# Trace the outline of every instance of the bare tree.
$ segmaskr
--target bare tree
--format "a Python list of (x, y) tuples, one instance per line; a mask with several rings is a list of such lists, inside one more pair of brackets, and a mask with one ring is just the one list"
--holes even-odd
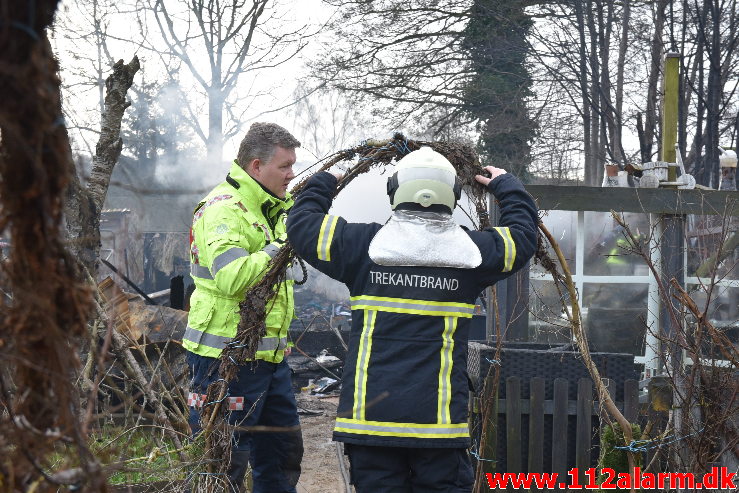
[(530, 145), (537, 129), (527, 103), (531, 96), (531, 81), (525, 61), (527, 54), (526, 34), (532, 22), (526, 11), (530, 1), (471, 0), (418, 0), (402, 2), (393, 0), (375, 2), (326, 0), (339, 10), (330, 26), (334, 36), (325, 53), (313, 63), (313, 74), (322, 82), (371, 104), (375, 114), (385, 116), (397, 126), (428, 131), (434, 139), (449, 132), (449, 128), (476, 125), (484, 158), (524, 176), (530, 163)]
[[(328, 27), (330, 35), (322, 55), (312, 62), (313, 73), (320, 82), (350, 94), (357, 100), (372, 101), (374, 110), (369, 110), (390, 118), (396, 126), (402, 126), (423, 120), (428, 128), (442, 128), (460, 117), (465, 81), (470, 74), (469, 61), (461, 45), (463, 31), (469, 19), (470, 2), (466, 0), (439, 0), (402, 2), (391, 0), (384, 0), (379, 2), (327, 0), (337, 11)], [(435, 112), (441, 108), (449, 109), (444, 112)]]
[[(632, 30), (632, 1), (627, 1), (617, 4), (600, 0), (577, 0), (569, 3), (541, 4), (536, 6), (535, 16), (541, 19), (531, 34), (532, 55), (545, 69), (538, 81), (540, 85), (558, 84), (566, 97), (553, 103), (556, 107), (562, 104), (574, 106), (581, 116), (582, 152), (585, 184), (598, 185), (602, 179), (603, 165), (607, 160), (624, 165), (628, 158), (623, 142), (625, 93), (635, 82), (627, 80), (627, 58), (632, 55), (630, 37)], [(613, 73), (617, 74), (615, 84), (611, 78)]]
[(360, 130), (364, 125), (364, 119), (342, 94), (335, 90), (328, 90), (313, 92), (305, 86), (301, 86), (295, 91), (294, 98), (296, 103), (289, 112), (294, 116), (293, 130), (300, 137), (301, 147), (311, 153), (318, 160), (343, 148), (351, 147), (362, 137)]
[[(258, 98), (259, 94), (245, 95), (237, 90), (239, 82), (246, 73), (254, 76), (279, 66), (299, 53), (306, 45), (305, 26), (287, 29), (275, 7), (269, 0), (193, 0), (187, 3), (162, 0), (142, 0), (143, 14), (139, 19), (145, 34), (148, 30), (146, 14), (152, 13), (156, 27), (155, 34), (164, 41), (167, 55), (175, 58), (186, 68), (204, 94), (207, 104), (207, 126), (200, 124), (200, 111), (191, 105), (187, 106), (193, 131), (206, 145), (208, 162), (217, 163), (221, 161), (223, 141), (239, 133), (249, 104), (242, 104), (247, 97)], [(170, 76), (175, 76), (180, 67), (164, 58)], [(149, 47), (156, 52), (160, 49), (151, 42)]]
[[(99, 132), (99, 120), (104, 111), (105, 79), (115, 61), (109, 47), (111, 25), (120, 14), (118, 6), (107, 0), (86, 0), (69, 5), (56, 16), (52, 40), (57, 51), (63, 55), (64, 61), (62, 65), (64, 106), (65, 116), (75, 137), (82, 138), (83, 142), (73, 142), (73, 145), (86, 144), (84, 151), (91, 156), (94, 152), (93, 144), (88, 142), (86, 137), (92, 134), (96, 139)], [(96, 101), (97, 108), (93, 108), (87, 101)]]
[[(736, 0), (721, 1), (707, 0), (700, 4), (696, 0), (683, 2), (680, 13), (687, 22), (683, 23), (679, 49), (685, 56), (682, 79), (685, 93), (681, 103), (681, 114), (689, 118), (693, 115), (696, 123), (692, 132), (689, 125), (682, 134), (681, 150), (689, 149), (687, 162), (694, 171), (698, 184), (718, 186), (719, 172), (719, 154), (718, 147), (723, 139), (733, 139), (737, 124), (737, 106), (736, 101), (739, 79), (739, 6)], [(687, 140), (693, 138), (689, 146)]]
[(101, 129), (89, 179), (86, 185), (82, 185), (75, 175), (71, 181), (67, 191), (65, 207), (66, 225), (70, 242), (70, 249), (78, 260), (94, 279), (99, 260), (100, 238), (99, 224), (101, 211), (107, 192), (111, 175), (121, 153), (123, 142), (120, 136), (122, 119), (125, 109), (131, 104), (126, 99), (126, 93), (132, 84), (134, 75), (140, 68), (138, 57), (134, 57), (128, 65), (119, 60), (113, 67), (113, 72), (106, 80), (106, 94), (104, 102), (104, 110), (101, 116)]

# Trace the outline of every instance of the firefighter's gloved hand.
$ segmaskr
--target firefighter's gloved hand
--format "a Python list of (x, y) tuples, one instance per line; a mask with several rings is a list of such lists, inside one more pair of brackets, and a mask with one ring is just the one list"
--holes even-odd
[(287, 239), (286, 233), (285, 234), (275, 239), (270, 243), (261, 249), (271, 257), (269, 258), (273, 258), (277, 253), (284, 245)]

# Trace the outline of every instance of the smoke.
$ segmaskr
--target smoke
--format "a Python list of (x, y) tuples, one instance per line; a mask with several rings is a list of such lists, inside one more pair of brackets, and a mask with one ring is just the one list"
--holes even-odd
[(306, 264), (308, 271), (308, 279), (305, 284), (304, 288), (333, 302), (346, 302), (350, 296), (349, 289), (342, 283), (333, 279), (317, 270), (311, 266)]

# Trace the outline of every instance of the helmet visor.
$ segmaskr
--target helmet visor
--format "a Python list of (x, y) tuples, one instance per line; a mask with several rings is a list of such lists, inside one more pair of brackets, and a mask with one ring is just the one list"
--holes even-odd
[(414, 180), (434, 180), (445, 184), (453, 188), (455, 185), (456, 176), (453, 172), (437, 168), (427, 168), (415, 167), (413, 168), (407, 168), (398, 170), (397, 173), (398, 184), (402, 184)]

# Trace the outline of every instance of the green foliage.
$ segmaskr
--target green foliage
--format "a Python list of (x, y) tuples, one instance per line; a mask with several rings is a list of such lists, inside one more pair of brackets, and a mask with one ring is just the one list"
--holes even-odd
[(470, 12), (470, 20), (464, 32), (463, 46), (469, 57), (473, 74), (465, 89), (465, 112), (478, 121), (478, 129), (481, 133), (479, 142), (480, 150), (488, 164), (504, 168), (525, 179), (531, 159), (531, 141), (536, 137), (537, 125), (528, 112), (527, 101), (532, 95), (532, 79), (526, 65), (529, 46), (526, 37), (534, 22), (526, 13), (524, 2), (517, 0), (475, 0)]
[[(600, 468), (611, 468), (617, 473), (628, 473), (629, 471), (627, 454), (625, 450), (614, 448), (624, 446), (624, 439), (623, 432), (617, 422), (604, 427), (601, 434), (601, 451)], [(637, 424), (632, 424), (632, 430), (633, 440), (640, 440), (642, 435), (640, 426)], [(642, 460), (642, 454), (634, 454), (635, 465), (640, 467)]]

